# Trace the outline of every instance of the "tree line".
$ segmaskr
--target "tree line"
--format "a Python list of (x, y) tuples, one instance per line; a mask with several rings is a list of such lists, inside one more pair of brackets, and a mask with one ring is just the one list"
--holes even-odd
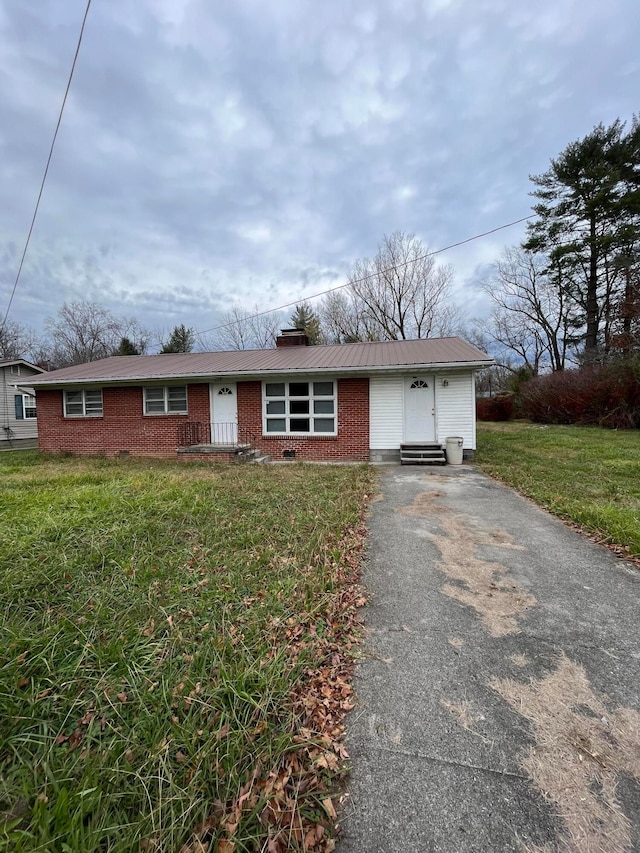
[(76, 301), (62, 304), (55, 315), (45, 322), (45, 335), (38, 336), (32, 329), (9, 319), (0, 330), (0, 359), (13, 359), (22, 358), (51, 370), (101, 359), (111, 356), (143, 355), (152, 352), (170, 353), (192, 351), (196, 341), (196, 332), (182, 324), (178, 325), (167, 335), (161, 332), (153, 333), (143, 328), (136, 320), (119, 317), (100, 304), (89, 301)]
[(116, 355), (202, 350), (270, 348), (283, 324), (304, 328), (312, 345), (462, 335), (491, 353), (499, 364), (487, 377), (501, 387), (510, 376), (531, 376), (564, 370), (567, 366), (591, 365), (629, 359), (640, 351), (640, 120), (634, 116), (628, 129), (620, 119), (607, 128), (601, 123), (582, 139), (569, 144), (542, 175), (532, 175), (535, 219), (528, 225), (526, 238), (519, 246), (507, 247), (478, 283), (493, 305), (489, 318), (471, 319), (454, 303), (452, 267), (438, 263), (423, 242), (414, 235), (398, 231), (383, 237), (374, 256), (354, 262), (346, 285), (330, 291), (317, 303), (300, 302), (291, 316), (235, 306), (222, 316), (217, 329), (206, 338), (181, 323), (167, 335), (146, 332), (135, 320), (121, 319), (96, 303), (76, 302), (63, 305), (47, 323), (44, 339), (16, 323), (8, 322), (0, 331), (0, 358), (26, 357), (48, 366), (59, 367)]
[(452, 268), (436, 263), (424, 244), (413, 235), (396, 232), (383, 238), (375, 258), (360, 260), (354, 266), (345, 288), (328, 293), (316, 308), (302, 301), (288, 318), (280, 312), (261, 313), (258, 307), (248, 310), (235, 307), (223, 315), (215, 333), (204, 336), (183, 324), (175, 326), (168, 337), (148, 332), (136, 320), (117, 317), (104, 306), (91, 302), (67, 302), (45, 323), (46, 334), (41, 340), (31, 330), (9, 321), (0, 334), (0, 358), (23, 357), (53, 369), (118, 355), (136, 355), (152, 353), (190, 352), (195, 348), (205, 350), (270, 348), (274, 346), (281, 327), (287, 325), (304, 329), (311, 345), (444, 336), (461, 331), (462, 316), (451, 300)]

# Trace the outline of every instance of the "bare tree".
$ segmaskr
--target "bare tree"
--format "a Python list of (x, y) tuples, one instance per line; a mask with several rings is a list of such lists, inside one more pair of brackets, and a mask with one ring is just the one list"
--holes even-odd
[(250, 310), (235, 306), (221, 317), (221, 327), (213, 339), (208, 340), (208, 348), (226, 350), (265, 349), (273, 348), (284, 318), (278, 313), (261, 314), (261, 309), (257, 305)]
[(351, 291), (344, 290), (330, 292), (325, 296), (320, 305), (319, 312), (323, 336), (327, 343), (334, 344), (350, 343), (378, 339), (373, 322), (363, 314), (363, 306)]
[(0, 358), (5, 359), (24, 359), (31, 360), (34, 356), (34, 351), (37, 346), (35, 333), (30, 329), (14, 321), (8, 320), (0, 327)]
[(377, 339), (391, 339), (424, 338), (433, 336), (437, 325), (438, 316), (446, 306), (453, 274), (450, 266), (438, 266), (433, 257), (428, 257), (427, 247), (415, 236), (398, 231), (384, 237), (374, 258), (361, 260), (355, 264), (350, 275), (348, 288), (359, 304), (362, 318), (375, 329)]
[(536, 375), (543, 367), (555, 371), (563, 370), (579, 337), (580, 320), (575, 311), (575, 302), (569, 297), (562, 278), (562, 268), (547, 259), (521, 248), (506, 248), (501, 257), (492, 267), (482, 286), (495, 305), (488, 328), (494, 341), (514, 354)]
[(142, 353), (146, 347), (148, 338), (135, 321), (118, 318), (107, 309), (99, 304), (87, 301), (78, 301), (63, 304), (56, 316), (47, 320), (46, 325), (50, 338), (47, 350), (47, 361), (56, 368), (93, 361), (113, 355), (118, 350), (123, 337), (128, 337)]

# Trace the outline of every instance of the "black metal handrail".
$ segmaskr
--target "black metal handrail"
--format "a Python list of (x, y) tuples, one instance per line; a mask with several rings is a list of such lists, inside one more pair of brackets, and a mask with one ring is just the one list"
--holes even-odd
[(207, 444), (219, 447), (226, 447), (237, 452), (248, 452), (255, 449), (257, 437), (249, 430), (234, 423), (216, 423), (187, 421), (178, 425), (178, 447), (190, 447)]

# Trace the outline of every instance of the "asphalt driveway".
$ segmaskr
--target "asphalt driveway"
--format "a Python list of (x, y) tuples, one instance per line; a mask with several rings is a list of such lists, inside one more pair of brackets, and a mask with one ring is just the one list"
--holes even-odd
[(357, 670), (358, 705), (348, 721), (348, 745), (353, 767), (337, 853), (384, 851), (431, 851), (439, 853), (470, 851), (574, 851), (578, 853), (615, 853), (640, 849), (640, 571), (469, 466), (428, 469), (413, 466), (381, 469), (381, 494), (372, 507), (366, 584), (369, 591), (366, 653)]

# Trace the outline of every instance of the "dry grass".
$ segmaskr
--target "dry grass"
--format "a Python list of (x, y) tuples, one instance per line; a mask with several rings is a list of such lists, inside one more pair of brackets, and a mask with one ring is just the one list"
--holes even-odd
[[(605, 698), (594, 693), (583, 668), (562, 654), (557, 669), (544, 678), (525, 682), (494, 678), (490, 682), (493, 689), (507, 701), (516, 712), (531, 722), (535, 743), (522, 757), (521, 766), (547, 799), (555, 805), (565, 824), (567, 836), (561, 840), (559, 849), (567, 853), (631, 853), (631, 824), (617, 801), (616, 786), (619, 774), (625, 774), (640, 781), (640, 714), (629, 708), (608, 709)], [(530, 848), (531, 853), (543, 853), (544, 848)]]
[(476, 555), (477, 547), (488, 543), (504, 547), (516, 547), (504, 531), (497, 530), (493, 533), (477, 532), (470, 527), (468, 521), (437, 501), (443, 494), (438, 489), (418, 495), (410, 506), (404, 507), (400, 511), (408, 516), (428, 518), (436, 517), (442, 533), (436, 534), (432, 537), (440, 553), (439, 569), (456, 583), (446, 583), (441, 589), (446, 595), (476, 610), (491, 635), (497, 637), (519, 632), (517, 617), (537, 604), (535, 597), (521, 589), (508, 578), (508, 569), (500, 563), (484, 560)]

